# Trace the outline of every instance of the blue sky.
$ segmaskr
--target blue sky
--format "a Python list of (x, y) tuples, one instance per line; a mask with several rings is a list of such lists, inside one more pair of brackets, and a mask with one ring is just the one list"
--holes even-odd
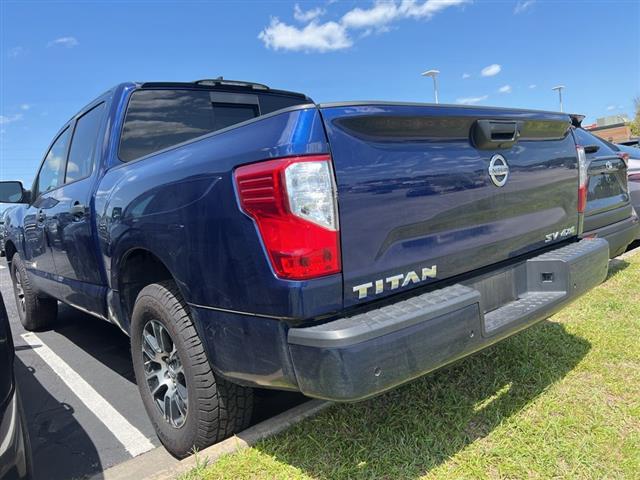
[(640, 93), (640, 1), (533, 1), (398, 0), (394, 2), (354, 1), (176, 1), (40, 2), (0, 0), (0, 178), (31, 182), (46, 148), (59, 127), (87, 102), (115, 84), (129, 80), (167, 80), (186, 81), (219, 76), (253, 81), (306, 93), (317, 101), (370, 100), (433, 101), (432, 81), (419, 75), (430, 67), (440, 69), (440, 102), (463, 103), (556, 110), (559, 102), (552, 86), (565, 84), (564, 110), (586, 114), (588, 123), (601, 116), (623, 112), (632, 115), (632, 98)]

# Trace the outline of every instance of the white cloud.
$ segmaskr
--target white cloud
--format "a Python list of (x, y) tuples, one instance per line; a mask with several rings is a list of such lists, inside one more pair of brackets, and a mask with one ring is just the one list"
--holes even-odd
[(471, 77), (472, 76), (468, 73), (463, 73), (462, 75), (462, 79), (467, 79)]
[(323, 8), (319, 7), (303, 11), (299, 5), (300, 4), (294, 4), (294, 18), (300, 22), (308, 22), (317, 18), (324, 15), (325, 11)]
[(325, 10), (319, 7), (308, 11), (303, 11), (297, 3), (294, 7), (294, 18), (301, 22), (310, 22), (299, 28), (281, 21), (273, 16), (269, 25), (262, 30), (258, 36), (263, 42), (267, 48), (300, 51), (315, 51), (324, 52), (349, 48), (354, 44), (350, 36), (350, 30), (365, 30), (357, 38), (363, 38), (373, 33), (383, 33), (391, 30), (390, 23), (404, 19), (429, 19), (441, 10), (454, 6), (469, 3), (471, 0), (404, 0), (384, 1), (378, 0), (369, 8), (356, 7), (345, 13), (338, 21), (318, 22), (318, 17), (325, 14)]
[(501, 70), (501, 65), (497, 64), (491, 64), (481, 70), (481, 75), (485, 77), (488, 77), (497, 75)]
[(527, 87), (530, 89), (534, 89), (538, 86), (535, 84), (531, 84)]
[(328, 22), (320, 24), (314, 21), (302, 28), (297, 27), (283, 23), (277, 18), (272, 18), (270, 25), (259, 34), (258, 38), (263, 41), (266, 47), (276, 50), (309, 51), (313, 50), (323, 52), (349, 48), (353, 43), (349, 37), (344, 26), (335, 22)]
[(358, 28), (379, 27), (387, 24), (398, 18), (400, 13), (398, 7), (395, 3), (377, 3), (372, 8), (368, 9), (355, 8), (347, 12), (342, 18), (341, 23), (349, 28)]
[(67, 37), (61, 37), (51, 41), (47, 45), (47, 47), (62, 46), (62, 47), (71, 48), (79, 45), (78, 41), (75, 37), (69, 36)]
[(417, 3), (416, 0), (403, 0), (400, 6), (400, 8), (404, 15), (408, 17), (419, 18), (429, 18), (431, 17), (440, 11), (453, 6), (461, 5), (466, 3), (470, 3), (471, 0), (429, 0), (425, 1), (421, 4)]
[(23, 114), (19, 113), (18, 114), (8, 115), (9, 116), (1, 115), (0, 116), (0, 125), (4, 125), (12, 123), (23, 119)]
[(611, 111), (616, 109), (616, 106), (614, 105), (608, 105), (606, 109), (607, 111)]
[(489, 95), (482, 95), (484, 96), (472, 97), (468, 97), (458, 98), (456, 101), (457, 104), (471, 105), (479, 103), (487, 99)]
[(512, 87), (509, 85), (504, 85), (498, 89), (499, 93), (511, 93), (512, 91)]
[(20, 109), (26, 111), (30, 109), (32, 105), (24, 103), (26, 104), (20, 104)]
[(525, 12), (533, 6), (536, 0), (519, 0), (514, 9), (514, 14), (519, 14)]
[(9, 49), (7, 54), (9, 58), (15, 58), (25, 53), (25, 49), (24, 48), (20, 46), (16, 46)]

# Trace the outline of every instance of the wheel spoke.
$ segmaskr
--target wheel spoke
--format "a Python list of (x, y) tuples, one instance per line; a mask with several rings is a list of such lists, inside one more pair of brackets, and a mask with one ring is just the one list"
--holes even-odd
[(188, 412), (188, 391), (183, 366), (175, 344), (167, 329), (158, 320), (149, 320), (144, 327), (141, 344), (145, 375), (148, 388), (160, 412), (167, 422), (175, 428), (179, 428), (184, 425)]
[(171, 420), (171, 397), (167, 392), (164, 397), (164, 415), (166, 420), (170, 423), (172, 423)]
[(154, 321), (152, 325), (153, 330), (155, 339), (159, 348), (159, 351), (164, 354), (169, 354), (171, 350), (170, 348), (167, 348), (167, 343), (166, 338), (168, 335), (163, 327), (159, 323)]
[(160, 352), (154, 337), (144, 332), (143, 336), (143, 340), (142, 344), (143, 352), (149, 359), (155, 361), (159, 360), (159, 354)]
[[(177, 418), (181, 423), (187, 412), (187, 408), (186, 404), (181, 397), (178, 391), (178, 387), (174, 391), (172, 399), (174, 401), (171, 403), (175, 404), (176, 410), (177, 415), (178, 414)], [(174, 421), (177, 419), (174, 417)]]

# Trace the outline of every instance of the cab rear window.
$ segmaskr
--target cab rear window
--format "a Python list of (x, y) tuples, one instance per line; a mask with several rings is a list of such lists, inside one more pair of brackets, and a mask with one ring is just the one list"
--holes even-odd
[(129, 102), (120, 139), (119, 156), (122, 161), (128, 162), (178, 144), (276, 110), (304, 102), (297, 98), (269, 94), (235, 93), (206, 90), (164, 89), (151, 89), (134, 91)]

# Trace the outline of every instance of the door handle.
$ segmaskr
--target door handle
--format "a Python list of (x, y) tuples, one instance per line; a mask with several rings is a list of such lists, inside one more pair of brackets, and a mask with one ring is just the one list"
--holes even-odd
[(69, 211), (69, 212), (72, 216), (77, 218), (83, 216), (85, 213), (85, 206), (76, 201), (71, 207)]

